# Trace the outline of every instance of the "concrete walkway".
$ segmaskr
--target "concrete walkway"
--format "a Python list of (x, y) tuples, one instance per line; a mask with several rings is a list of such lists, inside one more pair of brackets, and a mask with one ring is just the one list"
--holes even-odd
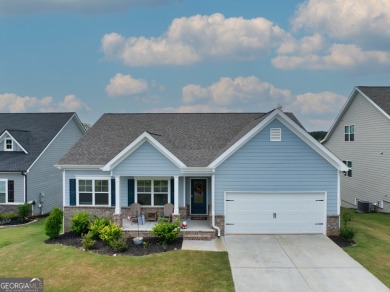
[(210, 241), (202, 240), (184, 240), (183, 239), (182, 250), (188, 250), (209, 251), (226, 251), (225, 245), (223, 236), (219, 238), (216, 238)]
[(272, 235), (250, 236), (229, 236), (224, 238), (230, 261), (236, 291), (339, 291), (390, 291), (387, 287), (328, 238), (323, 235)]

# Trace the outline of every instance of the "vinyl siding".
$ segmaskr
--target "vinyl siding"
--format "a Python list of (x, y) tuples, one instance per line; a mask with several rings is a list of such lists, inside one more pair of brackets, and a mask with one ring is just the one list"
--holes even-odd
[[(350, 204), (355, 205), (355, 198), (372, 202), (376, 202), (382, 200), (390, 201), (390, 180), (388, 179), (390, 175), (390, 137), (389, 133), (390, 129), (390, 121), (364, 97), (358, 93), (350, 105), (331, 136), (323, 145), (329, 149), (342, 160), (348, 160), (352, 161), (352, 177), (346, 177), (342, 176), (340, 181), (341, 187), (341, 199)], [(344, 141), (344, 125), (355, 125), (355, 141), (351, 142)]]
[[(287, 191), (291, 192), (302, 191), (322, 191), (327, 192), (327, 215), (334, 215), (338, 214), (337, 205), (337, 179), (338, 171), (328, 162), (286, 127), (279, 120), (274, 120), (266, 127), (231, 156), (218, 167), (215, 172), (216, 192), (216, 214), (224, 214), (224, 191), (271, 191), (280, 192)], [(270, 142), (270, 128), (282, 128), (282, 142)]]
[(83, 136), (83, 133), (78, 126), (74, 117), (66, 125), (59, 134), (52, 142), (48, 148), (44, 151), (42, 155), (31, 168), (27, 176), (28, 184), (28, 201), (34, 200), (38, 202), (41, 191), (44, 193), (42, 213), (48, 213), (55, 207), (62, 207), (62, 171), (58, 169), (54, 166), (63, 155)]
[(167, 158), (153, 146), (149, 142), (145, 142), (137, 149), (127, 157), (127, 158), (114, 168), (113, 173), (114, 176), (118, 175), (123, 176), (166, 176), (170, 177), (176, 175), (180, 175), (181, 172), (179, 168), (175, 165)]
[(24, 203), (24, 176), (20, 173), (0, 173), (0, 179), (14, 180), (14, 194), (15, 202), (13, 203)]

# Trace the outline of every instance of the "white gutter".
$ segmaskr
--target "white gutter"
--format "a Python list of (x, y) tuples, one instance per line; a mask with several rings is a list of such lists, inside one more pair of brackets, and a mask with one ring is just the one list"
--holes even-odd
[(211, 191), (212, 199), (212, 211), (211, 209), (212, 215), (212, 227), (217, 230), (217, 234), (219, 238), (221, 236), (221, 232), (219, 227), (215, 225), (215, 174), (213, 173), (211, 178), (212, 180), (212, 187)]

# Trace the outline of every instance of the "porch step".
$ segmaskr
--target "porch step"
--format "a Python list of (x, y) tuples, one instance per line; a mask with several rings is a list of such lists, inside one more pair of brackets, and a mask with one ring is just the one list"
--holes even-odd
[(182, 233), (183, 239), (188, 240), (202, 240), (209, 241), (215, 238), (216, 237), (216, 233), (215, 230), (201, 231), (182, 230)]
[(191, 220), (208, 220), (208, 217), (205, 215), (192, 215), (190, 216)]

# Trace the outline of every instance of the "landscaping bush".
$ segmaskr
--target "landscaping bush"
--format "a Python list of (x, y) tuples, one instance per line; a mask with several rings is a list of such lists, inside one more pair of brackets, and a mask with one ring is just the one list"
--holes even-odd
[(123, 235), (121, 235), (121, 236), (117, 238), (110, 241), (109, 244), (114, 251), (117, 252), (122, 252), (127, 250), (127, 240), (125, 236)]
[(71, 219), (72, 222), (71, 229), (73, 233), (80, 235), (87, 233), (89, 229), (90, 219), (90, 217), (88, 213), (86, 212), (78, 212), (80, 213), (76, 213)]
[(26, 203), (18, 206), (18, 214), (21, 221), (24, 222), (29, 215), (30, 217), (32, 213), (32, 209), (31, 204)]
[(89, 250), (94, 248), (96, 242), (97, 241), (93, 239), (93, 235), (91, 231), (90, 230), (87, 234), (83, 234), (82, 237), (82, 241), (83, 247), (85, 250)]
[(94, 239), (98, 239), (100, 238), (101, 230), (105, 227), (111, 224), (109, 219), (105, 217), (99, 218), (95, 216), (94, 220), (89, 224), (89, 229), (92, 234), (92, 238)]
[(13, 212), (10, 212), (6, 213), (0, 213), (0, 221), (7, 220), (15, 220), (20, 217), (19, 216), (17, 213)]
[(102, 229), (100, 233), (100, 238), (105, 242), (109, 244), (110, 244), (110, 242), (118, 239), (122, 236), (124, 235), (124, 231), (116, 224), (110, 221), (110, 224)]
[(353, 240), (353, 239), (357, 232), (354, 228), (350, 227), (341, 227), (340, 230), (339, 236), (344, 240), (349, 241)]
[(57, 238), (59, 235), (62, 227), (63, 217), (63, 211), (59, 208), (54, 208), (51, 212), (45, 223), (45, 231), (46, 235), (48, 235), (50, 239)]
[(166, 245), (170, 243), (174, 240), (176, 239), (180, 232), (179, 224), (181, 223), (177, 220), (173, 223), (167, 222), (163, 220), (159, 220), (158, 224), (155, 225), (152, 230), (151, 233), (159, 238), (162, 244)]

